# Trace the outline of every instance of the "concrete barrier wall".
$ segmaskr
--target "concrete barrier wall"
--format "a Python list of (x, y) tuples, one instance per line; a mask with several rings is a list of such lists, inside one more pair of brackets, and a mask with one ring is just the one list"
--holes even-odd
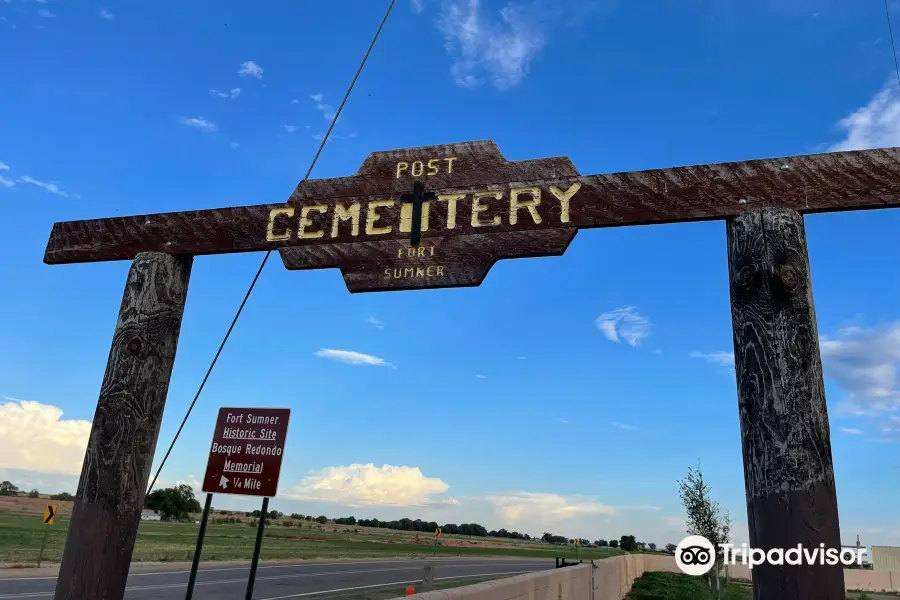
[[(900, 573), (896, 572), (855, 569), (844, 569), (845, 590), (858, 590), (876, 592), (900, 592)], [(730, 565), (728, 568), (729, 576), (738, 579), (752, 579), (752, 571), (749, 566), (739, 565)]]
[[(646, 572), (679, 572), (673, 556), (632, 554), (614, 557), (575, 566), (532, 573), (466, 586), (408, 596), (405, 600), (622, 600), (630, 591), (634, 580)], [(844, 569), (846, 590), (883, 591), (900, 591), (900, 573)], [(728, 566), (729, 577), (737, 579), (752, 579), (749, 567), (741, 565)]]

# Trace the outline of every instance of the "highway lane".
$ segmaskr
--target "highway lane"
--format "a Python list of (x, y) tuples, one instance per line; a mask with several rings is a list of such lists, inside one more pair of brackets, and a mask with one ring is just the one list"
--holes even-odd
[[(470, 577), (506, 577), (525, 572), (553, 569), (554, 563), (545, 559), (505, 558), (468, 558), (416, 559), (349, 562), (283, 563), (261, 564), (258, 570), (254, 592), (254, 600), (283, 600), (329, 594), (349, 594), (385, 587), (402, 587), (421, 583), (425, 565), (435, 566), (435, 579), (439, 581)], [(169, 600), (183, 598), (190, 573), (183, 567), (159, 567), (147, 573), (134, 569), (128, 578), (125, 600)], [(217, 567), (212, 563), (200, 568), (193, 597), (197, 600), (244, 600), (249, 570), (248, 565)], [(52, 598), (56, 582), (55, 577), (27, 578), (0, 579), (0, 600), (15, 600)]]

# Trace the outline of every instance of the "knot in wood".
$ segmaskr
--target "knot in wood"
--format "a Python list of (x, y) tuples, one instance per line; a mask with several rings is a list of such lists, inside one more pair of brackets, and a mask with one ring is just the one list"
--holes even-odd
[(142, 340), (138, 337), (133, 337), (128, 343), (126, 347), (127, 352), (132, 356), (136, 357), (140, 354), (143, 346)]
[(746, 265), (741, 267), (738, 273), (738, 283), (743, 287), (748, 287), (752, 282), (756, 273), (756, 268), (752, 265)]
[(785, 288), (792, 291), (798, 287), (800, 278), (797, 269), (788, 264), (783, 266), (780, 268), (779, 275), (780, 279)]

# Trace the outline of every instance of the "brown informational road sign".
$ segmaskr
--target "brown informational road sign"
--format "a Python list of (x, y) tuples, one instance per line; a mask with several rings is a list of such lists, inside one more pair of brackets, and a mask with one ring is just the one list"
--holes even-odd
[(246, 495), (264, 497), (276, 496), (291, 409), (251, 408), (220, 408), (217, 420), (202, 489), (205, 493)]
[[(581, 176), (568, 157), (507, 162), (493, 141), (479, 141), (371, 153), (355, 176), (301, 182), (286, 203), (55, 223), (44, 255), (48, 264), (132, 259), (141, 251), (196, 255), (279, 249), (287, 269), (340, 268), (350, 292), (477, 286), (497, 259), (562, 255), (580, 227), (585, 228), (722, 219), (754, 208), (783, 207), (806, 213), (900, 206), (900, 148), (834, 153), (600, 175)], [(413, 214), (422, 215), (416, 232)]]

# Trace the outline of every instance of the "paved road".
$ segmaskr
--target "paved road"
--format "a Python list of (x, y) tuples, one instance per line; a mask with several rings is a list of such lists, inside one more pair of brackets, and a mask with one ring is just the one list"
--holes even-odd
[[(421, 582), (425, 565), (434, 565), (434, 578), (440, 581), (467, 577), (506, 577), (524, 572), (552, 569), (555, 564), (545, 559), (526, 559), (512, 558), (490, 559), (443, 558), (430, 560), (386, 560), (376, 561), (260, 564), (253, 593), (255, 600), (275, 600), (300, 599), (323, 594), (351, 594), (381, 587), (403, 587)], [(175, 600), (183, 598), (189, 574), (184, 567), (160, 567), (146, 572), (134, 567), (129, 577), (125, 600)], [(219, 567), (208, 565), (199, 570), (194, 595), (195, 600), (244, 600), (249, 567), (244, 565)], [(39, 598), (52, 598), (55, 587), (55, 577), (14, 577), (0, 580), (0, 600)]]

